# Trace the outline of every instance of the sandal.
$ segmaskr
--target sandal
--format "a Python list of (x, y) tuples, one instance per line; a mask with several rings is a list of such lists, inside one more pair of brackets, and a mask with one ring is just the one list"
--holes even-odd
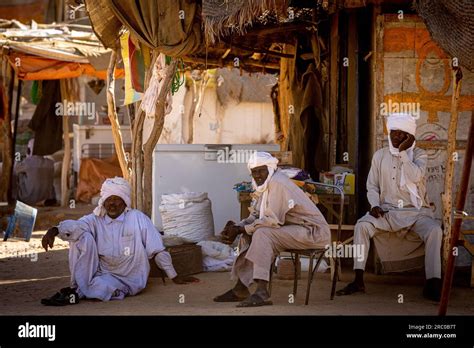
[(350, 295), (354, 293), (359, 292), (365, 293), (365, 287), (361, 287), (354, 282), (352, 282), (342, 289), (337, 291), (336, 294), (336, 295), (341, 296), (346, 295)]
[(238, 304), (237, 307), (257, 307), (269, 305), (273, 305), (273, 302), (270, 300), (265, 300), (256, 294), (252, 294), (246, 299)]
[(239, 296), (235, 294), (235, 292), (231, 289), (225, 293), (214, 298), (213, 301), (216, 302), (239, 302), (245, 299), (245, 297), (239, 297)]
[(79, 301), (79, 297), (75, 290), (71, 288), (63, 288), (58, 292), (50, 298), (46, 298), (41, 300), (41, 304), (45, 305), (46, 306), (64, 306), (68, 305), (77, 304)]

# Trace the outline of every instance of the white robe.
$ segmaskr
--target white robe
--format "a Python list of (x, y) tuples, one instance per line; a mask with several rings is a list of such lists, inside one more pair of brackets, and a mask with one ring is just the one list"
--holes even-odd
[(90, 230), (86, 232), (80, 230), (79, 228), (65, 231), (59, 227), (59, 238), (70, 242), (69, 263), (71, 274), (71, 286), (77, 289), (80, 297), (95, 298), (105, 301), (112, 299), (121, 299), (128, 295), (135, 295), (145, 288), (150, 270), (149, 260), (156, 255), (155, 260), (158, 266), (166, 272), (169, 278), (174, 278), (176, 274), (171, 262), (171, 257), (164, 247), (161, 236), (149, 218), (139, 210), (130, 210), (123, 213), (114, 220), (108, 216), (101, 217), (91, 214), (83, 217), (79, 220), (89, 225)]
[[(380, 234), (386, 232), (400, 232), (405, 229), (415, 232), (425, 244), (425, 269), (427, 278), (441, 278), (441, 270), (440, 250), (442, 241), (442, 231), (439, 223), (435, 220), (426, 195), (426, 176), (427, 155), (424, 150), (415, 147), (413, 161), (410, 160), (404, 150), (398, 155), (392, 155), (388, 148), (379, 149), (374, 155), (367, 181), (367, 196), (371, 207), (380, 206), (383, 210), (388, 211), (383, 217), (375, 218), (368, 213), (359, 219), (354, 229), (354, 244), (364, 246), (359, 250), (364, 250), (363, 259), (358, 255), (354, 260), (354, 269), (364, 269), (367, 259), (370, 246), (370, 240), (376, 233)], [(382, 261), (402, 261), (411, 259), (419, 255), (418, 250), (419, 241), (406, 239), (399, 243), (377, 243), (377, 251)], [(409, 192), (400, 189), (400, 182), (402, 165), (405, 172), (417, 186), (419, 196), (423, 199), (422, 206), (420, 210), (412, 205)], [(403, 233), (397, 233), (403, 238)]]

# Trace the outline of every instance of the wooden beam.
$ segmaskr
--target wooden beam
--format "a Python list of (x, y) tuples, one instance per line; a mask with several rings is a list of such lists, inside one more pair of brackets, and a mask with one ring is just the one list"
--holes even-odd
[[(262, 28), (257, 28), (248, 30), (247, 34), (241, 37), (256, 36), (263, 37), (269, 35), (277, 34), (282, 33), (288, 33), (294, 31), (298, 31), (307, 30), (312, 26), (306, 23), (292, 23), (288, 24), (279, 24), (271, 26), (266, 26)], [(237, 39), (242, 36), (238, 36)]]
[(3, 139), (3, 145), (2, 152), (3, 164), (2, 173), (0, 181), (0, 201), (6, 201), (9, 199), (8, 192), (10, 185), (11, 175), (11, 171), (13, 164), (11, 155), (12, 151), (11, 113), (11, 105), (10, 101), (12, 97), (13, 85), (13, 77), (14, 71), (5, 60), (2, 62), (5, 73), (5, 75), (0, 77), (1, 82), (4, 90), (2, 95), (3, 99), (3, 109), (4, 119), (0, 124), (0, 133)]
[[(71, 143), (69, 133), (69, 119), (67, 115), (62, 115), (63, 140), (64, 144), (64, 154), (62, 162), (61, 175), (61, 206), (66, 207), (69, 202), (69, 173), (71, 158)], [(60, 88), (61, 100), (65, 100), (75, 102), (74, 95), (72, 90), (71, 81), (67, 79), (60, 79)]]
[(281, 58), (293, 58), (293, 56), (292, 55), (278, 52), (269, 50), (264, 48), (256, 47), (251, 47), (247, 46), (244, 44), (240, 43), (236, 43), (233, 41), (227, 41), (226, 43), (232, 46), (245, 51), (258, 53), (271, 55), (274, 56)]
[(330, 37), (330, 72), (329, 85), (330, 90), (329, 111), (330, 119), (329, 160), (330, 167), (336, 164), (336, 148), (337, 128), (338, 106), (338, 92), (339, 70), (339, 30), (338, 32), (339, 24), (339, 13), (335, 13), (331, 18)]
[(116, 110), (115, 97), (115, 70), (118, 56), (116, 50), (112, 50), (112, 51), (107, 72), (107, 87), (106, 91), (107, 103), (107, 112), (111, 125), (113, 138), (116, 152), (124, 179), (130, 182), (130, 172), (128, 166), (128, 160), (125, 153), (122, 136)]
[(458, 121), (458, 102), (460, 94), (461, 86), (462, 73), (459, 67), (454, 67), (452, 77), (453, 84), (451, 112), (451, 117), (448, 132), (448, 144), (447, 151), (446, 170), (444, 188), (444, 192), (442, 195), (443, 210), (444, 214), (443, 219), (443, 223), (445, 232), (443, 241), (442, 266), (443, 271), (446, 271), (449, 256), (452, 252), (450, 245), (450, 241), (452, 234), (452, 217), (453, 213), (452, 204), (452, 198), (454, 175), (454, 170), (455, 164), (454, 158), (456, 139), (456, 133)]
[(222, 56), (221, 59), (225, 59), (231, 51), (231, 48), (228, 48)]
[[(234, 66), (234, 62), (233, 58), (231, 59), (215, 59), (209, 58), (207, 59), (199, 57), (192, 57), (186, 56), (182, 58), (184, 62), (208, 65), (221, 67), (230, 66)], [(242, 64), (245, 68), (245, 66), (251, 66), (264, 68), (266, 69), (279, 70), (280, 68), (279, 64), (275, 63), (267, 63), (259, 61), (254, 61), (250, 59), (240, 59), (238, 64)]]
[[(440, 305), (438, 314), (442, 316), (446, 315), (449, 298), (451, 290), (454, 273), (455, 256), (454, 249), (458, 244), (460, 230), (463, 220), (460, 218), (455, 218), (452, 230), (448, 234), (450, 238), (449, 241), (449, 251), (445, 275), (443, 285)], [(456, 211), (463, 211), (467, 195), (471, 170), (472, 161), (474, 150), (474, 115), (471, 111), (471, 120), (470, 129), (468, 137), (468, 146), (465, 154), (461, 178), (456, 200)], [(457, 112), (457, 98), (459, 98), (462, 75), (458, 69), (458, 74), (455, 74), (454, 89), (458, 94), (453, 93), (453, 111)], [(448, 151), (448, 158), (453, 156), (450, 156)], [(454, 137), (456, 134), (454, 131)]]

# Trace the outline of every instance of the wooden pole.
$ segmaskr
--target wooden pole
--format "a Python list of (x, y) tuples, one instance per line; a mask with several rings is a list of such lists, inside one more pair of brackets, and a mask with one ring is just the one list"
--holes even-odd
[(13, 173), (16, 154), (15, 154), (18, 126), (20, 107), (20, 103), (22, 91), (22, 80), (18, 79), (18, 83), (16, 93), (15, 110), (14, 127), (12, 139), (12, 146), (10, 155), (11, 157), (11, 161), (12, 165), (10, 169), (10, 182), (8, 192), (8, 200), (12, 200), (12, 196), (13, 178), (14, 178)]
[(450, 242), (452, 235), (452, 192), (453, 188), (455, 159), (459, 156), (456, 152), (456, 133), (458, 121), (458, 104), (461, 88), (462, 70), (458, 67), (453, 67), (453, 86), (451, 112), (451, 116), (448, 134), (448, 139), (445, 180), (444, 191), (442, 195), (442, 199), (444, 215), (443, 220), (445, 233), (443, 242), (442, 265), (443, 273), (446, 273), (448, 258), (452, 251), (450, 247)]
[(153, 162), (152, 157), (154, 149), (162, 132), (164, 123), (166, 106), (165, 104), (167, 96), (170, 91), (171, 85), (177, 66), (177, 60), (173, 58), (166, 70), (166, 75), (163, 80), (157, 102), (154, 122), (152, 131), (147, 141), (144, 145), (144, 155), (143, 188), (144, 202), (143, 200), (144, 207), (143, 211), (146, 215), (151, 216), (152, 210), (152, 176)]
[(12, 147), (13, 143), (12, 138), (11, 124), (12, 110), (12, 98), (13, 94), (15, 73), (14, 70), (5, 59), (2, 62), (2, 77), (4, 89), (3, 97), (4, 107), (4, 113), (5, 117), (2, 123), (2, 130), (4, 142), (2, 175), (0, 183), (0, 189), (1, 201), (8, 201), (11, 203), (11, 197), (8, 197), (8, 193), (10, 186), (10, 177), (13, 164), (11, 154), (13, 150)]
[[(460, 185), (456, 200), (456, 211), (463, 211), (467, 195), (474, 149), (474, 113), (471, 113), (471, 119), (470, 130), (468, 136), (468, 145), (465, 154)], [(451, 290), (454, 272), (454, 264), (457, 253), (449, 252), (446, 270), (444, 278), (442, 292), (440, 305), (438, 314), (441, 316), (445, 316), (447, 311), (447, 307)], [(462, 218), (455, 218), (451, 233), (450, 246), (449, 250), (454, 250), (457, 246), (462, 222)]]
[[(69, 133), (69, 121), (68, 116), (62, 114), (63, 142), (64, 140), (64, 153), (62, 162), (61, 175), (61, 206), (66, 207), (68, 203), (69, 195), (69, 171), (71, 159), (71, 147)], [(72, 90), (72, 84), (73, 83), (69, 84), (67, 79), (61, 79), (60, 82), (61, 100), (65, 100), (75, 102), (75, 96)]]
[[(134, 209), (143, 210), (143, 169), (144, 165), (143, 150), (143, 126), (145, 118), (145, 114), (141, 108), (141, 102), (135, 109), (136, 113), (132, 126), (131, 124), (132, 136), (132, 191), (132, 206)], [(155, 51), (152, 54), (151, 62), (145, 76), (145, 90), (148, 88), (153, 69), (159, 54), (159, 52)]]
[(112, 51), (107, 72), (107, 99), (108, 117), (110, 121), (112, 129), (112, 133), (114, 141), (115, 148), (121, 169), (123, 177), (128, 181), (130, 181), (130, 172), (128, 166), (128, 160), (125, 154), (120, 126), (118, 119), (116, 110), (115, 95), (115, 76), (114, 76), (117, 59), (117, 54), (116, 50), (112, 50)]

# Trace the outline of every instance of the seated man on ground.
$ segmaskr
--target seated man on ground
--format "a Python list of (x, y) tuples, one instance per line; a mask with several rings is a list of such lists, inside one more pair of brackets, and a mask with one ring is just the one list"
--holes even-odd
[[(222, 234), (222, 240), (231, 245), (238, 235), (242, 235), (239, 242), (239, 254), (235, 261), (232, 271), (232, 276), (237, 282), (234, 288), (213, 299), (217, 302), (240, 302), (237, 307), (252, 307), (272, 304), (267, 288), (270, 277), (270, 269), (276, 255), (286, 249), (300, 249), (323, 248), (331, 243), (331, 235), (329, 226), (319, 210), (303, 191), (284, 174), (277, 169), (278, 160), (265, 152), (257, 152), (249, 159), (248, 168), (252, 175), (252, 185), (258, 197), (255, 203), (253, 211), (250, 216), (239, 223), (228, 222)], [(254, 294), (249, 293), (249, 286), (256, 281), (257, 288)]]
[(57, 306), (77, 303), (80, 298), (99, 299), (103, 301), (122, 299), (126, 296), (136, 295), (146, 287), (150, 269), (149, 259), (153, 258), (159, 268), (165, 271), (166, 275), (176, 283), (181, 284), (198, 281), (195, 277), (184, 277), (178, 276), (173, 266), (170, 254), (166, 251), (160, 234), (147, 216), (138, 210), (130, 209), (130, 186), (125, 179), (117, 177), (113, 179), (108, 179), (103, 183), (99, 202), (93, 213), (85, 216), (78, 220), (69, 220), (63, 221), (56, 227), (49, 229), (42, 239), (42, 245), (48, 252), (48, 247), (52, 248), (56, 236), (70, 242), (69, 259), (69, 266), (71, 274), (71, 288), (65, 288), (50, 298), (41, 300), (43, 304)]
[[(389, 147), (378, 150), (374, 155), (367, 181), (367, 197), (372, 209), (356, 223), (354, 234), (354, 245), (361, 246), (360, 250), (364, 252), (363, 258), (355, 254), (354, 259), (355, 280), (336, 293), (340, 295), (347, 295), (357, 292), (365, 292), (363, 276), (370, 246), (370, 239), (377, 233), (396, 232), (407, 228), (413, 230), (425, 243), (425, 265), (426, 281), (423, 294), (426, 298), (439, 301), (441, 290), (441, 259), (440, 252), (442, 240), (442, 229), (433, 216), (426, 194), (426, 177), (427, 155), (425, 151), (415, 146), (416, 121), (410, 114), (394, 114), (387, 118), (387, 127), (389, 131)], [(379, 255), (384, 251), (378, 250)]]

